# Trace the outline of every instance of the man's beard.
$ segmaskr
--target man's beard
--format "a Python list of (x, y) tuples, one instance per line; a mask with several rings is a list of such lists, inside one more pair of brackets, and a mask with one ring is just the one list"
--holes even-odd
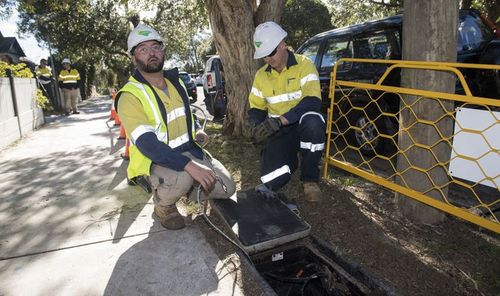
[(137, 68), (142, 71), (146, 73), (154, 73), (162, 71), (164, 63), (164, 57), (162, 57), (161, 60), (159, 59), (156, 60), (160, 60), (160, 62), (156, 64), (147, 64), (142, 61), (138, 59), (136, 59), (137, 64)]

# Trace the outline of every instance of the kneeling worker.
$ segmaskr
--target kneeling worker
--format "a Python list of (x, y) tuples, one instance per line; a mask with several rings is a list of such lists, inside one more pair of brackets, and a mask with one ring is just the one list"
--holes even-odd
[(318, 72), (313, 64), (307, 57), (293, 53), (287, 49), (284, 38), (288, 35), (280, 26), (273, 22), (265, 22), (257, 27), (253, 38), (255, 50), (254, 59), (263, 58), (266, 64), (257, 71), (249, 97), (250, 108), (248, 112), (249, 126), (254, 138), (257, 142), (266, 141), (261, 157), (261, 184), (256, 189), (264, 193), (273, 194), (273, 191), (281, 188), (289, 181), (293, 172), (297, 169), (299, 163), (297, 155), (301, 156), (300, 169), (301, 173), (300, 178), (302, 182), (306, 201), (316, 202), (320, 200), (321, 192), (318, 184), (319, 180), (319, 163), (325, 144), (325, 132), (326, 124), (323, 116), (320, 112), (321, 106), (321, 96)]
[(161, 224), (168, 229), (179, 229), (185, 226), (184, 221), (174, 204), (184, 195), (196, 201), (198, 185), (202, 187), (201, 199), (214, 198), (229, 198), (235, 191), (235, 184), (229, 173), (219, 161), (210, 157), (196, 142), (195, 121), (190, 109), (187, 91), (179, 77), (177, 69), (163, 71), (164, 57), (162, 37), (152, 28), (141, 23), (128, 35), (128, 51), (136, 70), (127, 83), (118, 93), (115, 100), (115, 106), (130, 141), (130, 162), (127, 169), (128, 178), (132, 179), (141, 176), (146, 176), (154, 191), (154, 213), (159, 219)]

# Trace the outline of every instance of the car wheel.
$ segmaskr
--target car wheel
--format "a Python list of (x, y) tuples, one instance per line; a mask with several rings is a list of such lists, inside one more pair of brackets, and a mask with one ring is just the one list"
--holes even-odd
[(227, 103), (227, 97), (222, 94), (217, 94), (219, 95), (215, 96), (213, 104), (214, 115), (212, 115), (216, 118), (222, 118), (224, 117), (226, 113)]
[(212, 96), (206, 92), (204, 92), (205, 98), (204, 97), (205, 106), (207, 110), (210, 115), (214, 116), (214, 112)]
[(376, 107), (368, 105), (363, 106), (357, 106), (359, 107), (363, 107), (363, 111), (359, 110), (351, 110), (348, 115), (349, 126), (348, 133), (348, 137), (350, 144), (360, 151), (364, 156), (373, 156), (376, 154), (380, 154), (384, 153), (388, 141), (386, 138), (380, 137), (380, 134), (387, 134), (389, 128), (382, 118), (379, 116), (380, 114)]

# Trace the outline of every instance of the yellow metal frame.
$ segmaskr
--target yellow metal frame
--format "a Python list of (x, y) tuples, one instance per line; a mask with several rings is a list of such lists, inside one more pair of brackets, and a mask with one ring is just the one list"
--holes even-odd
[[(500, 223), (483, 218), (463, 209), (442, 201), (437, 200), (424, 194), (410, 188), (395, 183), (385, 179), (373, 173), (359, 168), (349, 163), (335, 159), (330, 156), (331, 142), (331, 137), (335, 99), (335, 88), (338, 86), (360, 89), (375, 90), (393, 93), (433, 98), (444, 100), (452, 100), (477, 105), (483, 105), (500, 107), (500, 100), (473, 96), (462, 74), (458, 69), (463, 68), (493, 70), (500, 71), (500, 65), (470, 64), (439, 62), (409, 61), (393, 61), (387, 60), (365, 59), (341, 58), (335, 65), (331, 74), (331, 79), (329, 96), (330, 100), (330, 108), (328, 109), (327, 130), (326, 160), (324, 167), (323, 178), (327, 177), (329, 164), (359, 176), (363, 178), (426, 204), (442, 211), (463, 219), (500, 234)], [(452, 94), (425, 90), (412, 89), (390, 86), (384, 86), (383, 83), (391, 71), (398, 68), (403, 69), (413, 69), (443, 71), (455, 74), (464, 89), (465, 95)], [(346, 62), (359, 63), (365, 63), (386, 64), (390, 65), (385, 72), (375, 84), (336, 80), (339, 65)], [(500, 203), (499, 199), (489, 205)], [(481, 206), (487, 206), (482, 203)]]

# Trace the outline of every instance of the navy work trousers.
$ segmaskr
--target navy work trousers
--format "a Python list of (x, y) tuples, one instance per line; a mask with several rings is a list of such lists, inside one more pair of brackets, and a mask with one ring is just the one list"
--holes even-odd
[(272, 190), (277, 190), (284, 186), (290, 179), (292, 174), (298, 167), (298, 159), (299, 153), (301, 158), (301, 180), (307, 182), (317, 182), (319, 179), (319, 164), (325, 145), (325, 131), (326, 125), (322, 115), (315, 112), (308, 112), (302, 116), (298, 123), (282, 127), (278, 132), (269, 137), (261, 154), (261, 180), (266, 186)]

